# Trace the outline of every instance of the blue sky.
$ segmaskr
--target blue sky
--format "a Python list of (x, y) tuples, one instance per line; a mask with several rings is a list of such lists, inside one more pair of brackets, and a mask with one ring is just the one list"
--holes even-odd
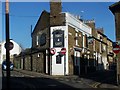
[[(49, 6), (49, 2), (28, 2), (24, 3), (20, 2), (11, 2), (10, 5), (10, 38), (17, 42), (17, 43), (22, 45), (22, 47), (27, 48), (31, 47), (31, 38), (30, 33), (31, 29), (31, 25), (32, 25), (34, 29), (34, 27), (37, 22), (37, 21), (43, 10), (47, 10), (49, 13), (50, 9)], [(94, 19), (96, 23), (96, 27), (103, 27), (105, 35), (107, 35), (111, 40), (115, 41), (115, 32), (114, 17), (113, 15), (108, 8), (110, 8), (108, 7), (114, 3), (112, 2), (74, 2), (63, 2), (62, 5), (62, 11), (65, 12), (69, 12), (74, 15), (78, 15), (82, 16), (82, 18), (86, 20), (89, 19)], [(1, 29), (0, 28), (0, 33), (3, 33), (2, 34), (2, 36), (0, 35), (2, 38), (0, 41), (3, 40), (5, 40), (5, 21), (4, 23), (5, 17), (5, 3), (2, 3), (2, 14), (0, 12), (0, 15), (2, 15), (2, 32), (1, 31)]]

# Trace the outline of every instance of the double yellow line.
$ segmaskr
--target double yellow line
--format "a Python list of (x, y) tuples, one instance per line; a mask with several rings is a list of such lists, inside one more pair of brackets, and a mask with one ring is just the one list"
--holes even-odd
[(96, 82), (93, 84), (88, 86), (90, 86), (94, 88), (99, 88), (97, 86), (101, 84), (102, 83)]

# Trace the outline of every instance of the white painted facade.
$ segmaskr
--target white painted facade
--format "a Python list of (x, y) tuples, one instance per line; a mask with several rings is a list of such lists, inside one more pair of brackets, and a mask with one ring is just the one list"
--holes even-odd
[[(69, 33), (68, 32), (68, 26), (70, 26), (76, 29), (76, 31), (81, 31), (84, 35), (86, 34), (88, 36), (92, 35), (92, 31), (91, 31), (92, 29), (88, 26), (82, 22), (72, 15), (68, 13), (64, 13), (65, 15), (66, 24), (65, 25), (67, 26), (59, 26), (51, 27), (50, 30), (50, 35), (51, 33), (50, 38), (50, 48), (55, 48), (56, 52), (54, 55), (51, 55), (50, 62), (50, 68), (51, 66), (50, 73), (52, 75), (67, 75), (70, 73), (68, 73), (69, 71), (68, 68), (69, 70), (68, 66), (69, 62), (68, 64), (68, 34), (71, 34)], [(64, 47), (53, 47), (53, 32), (56, 30), (63, 30), (64, 32)], [(61, 64), (56, 64), (56, 56), (59, 55), (59, 51), (60, 52), (62, 48), (66, 48), (66, 54), (61, 57)], [(80, 57), (80, 52), (76, 52), (78, 51), (74, 52), (75, 55), (77, 55), (77, 57)], [(84, 44), (83, 42), (83, 46), (84, 48)], [(78, 62), (80, 62), (79, 60)]]
[[(14, 53), (15, 54), (19, 55), (17, 54), (21, 54), (19, 53), (23, 50), (22, 49), (15, 41), (11, 40), (9, 41), (13, 43), (13, 48), (14, 49), (10, 50), (10, 58), (13, 58)], [(5, 42), (6, 41), (4, 41), (0, 43), (0, 63), (1, 65), (4, 59), (5, 61), (6, 55)]]
[(66, 49), (66, 55), (62, 56), (61, 59), (61, 64), (56, 64), (56, 57), (59, 53), (63, 47), (59, 47), (55, 48), (56, 52), (55, 54), (51, 56), (51, 63), (50, 61), (51, 65), (50, 68), (51, 66), (51, 75), (67, 75), (68, 73), (68, 31), (67, 26), (57, 26), (55, 27), (51, 27), (51, 38), (50, 36), (51, 39), (50, 48), (53, 48), (53, 31), (56, 30), (63, 30), (64, 32), (64, 46)]

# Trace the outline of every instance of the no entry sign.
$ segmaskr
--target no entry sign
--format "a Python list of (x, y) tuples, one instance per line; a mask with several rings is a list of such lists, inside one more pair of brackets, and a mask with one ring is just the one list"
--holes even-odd
[(117, 45), (113, 48), (113, 52), (117, 54), (117, 52), (118, 54), (120, 50), (120, 46), (118, 45)]
[(55, 48), (51, 48), (50, 51), (50, 52), (53, 56), (56, 52), (56, 49)]
[(67, 54), (66, 53), (66, 48), (62, 48), (60, 53), (63, 55)]
[[(14, 45), (12, 42), (9, 42), (9, 46), (8, 49), (11, 50), (13, 49)], [(6, 49), (7, 45), (5, 42), (5, 47)]]

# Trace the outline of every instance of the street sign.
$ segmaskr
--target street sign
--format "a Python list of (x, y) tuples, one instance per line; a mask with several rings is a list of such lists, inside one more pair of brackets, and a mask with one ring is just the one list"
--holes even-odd
[(120, 50), (120, 46), (118, 45), (117, 45), (113, 48), (113, 52), (117, 54), (117, 52), (118, 54)]
[(55, 48), (51, 48), (50, 51), (50, 52), (53, 56), (56, 52), (56, 49)]
[(66, 54), (66, 48), (62, 48), (60, 52), (63, 56), (64, 55)]
[[(15, 45), (11, 42), (9, 42), (9, 50), (12, 50), (14, 46)], [(5, 42), (5, 47), (6, 49), (7, 45)]]

